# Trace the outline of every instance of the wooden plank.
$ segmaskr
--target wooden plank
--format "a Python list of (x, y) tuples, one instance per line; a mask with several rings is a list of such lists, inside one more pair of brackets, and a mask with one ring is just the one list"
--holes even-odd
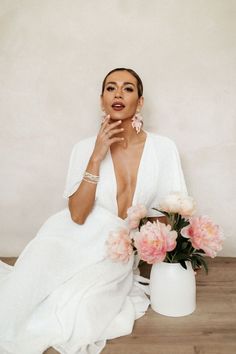
[(17, 259), (17, 257), (0, 257), (0, 261), (1, 260), (6, 263), (10, 265), (14, 265)]

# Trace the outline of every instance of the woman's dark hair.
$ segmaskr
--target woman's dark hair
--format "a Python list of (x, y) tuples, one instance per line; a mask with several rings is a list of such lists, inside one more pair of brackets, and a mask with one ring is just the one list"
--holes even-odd
[(102, 84), (102, 96), (105, 88), (105, 83), (108, 76), (114, 72), (119, 71), (125, 71), (129, 72), (132, 76), (136, 78), (137, 82), (138, 95), (140, 98), (143, 94), (143, 84), (141, 79), (137, 73), (133, 70), (128, 68), (118, 68), (111, 70), (105, 77)]

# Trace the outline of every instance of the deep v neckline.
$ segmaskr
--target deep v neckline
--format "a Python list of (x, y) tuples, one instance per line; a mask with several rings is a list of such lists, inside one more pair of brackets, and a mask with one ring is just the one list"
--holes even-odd
[[(147, 144), (148, 142), (149, 136), (148, 132), (144, 131), (146, 135), (146, 137), (143, 148), (141, 154), (137, 170), (135, 185), (132, 199), (131, 206), (132, 206), (135, 204), (137, 195), (137, 192), (140, 180), (140, 172), (142, 168), (143, 162)], [(112, 156), (111, 149), (109, 149), (109, 154), (110, 160), (112, 167), (113, 180), (114, 190), (114, 202), (116, 209), (116, 213), (118, 217), (119, 215), (119, 209), (117, 197), (118, 186), (116, 173)]]

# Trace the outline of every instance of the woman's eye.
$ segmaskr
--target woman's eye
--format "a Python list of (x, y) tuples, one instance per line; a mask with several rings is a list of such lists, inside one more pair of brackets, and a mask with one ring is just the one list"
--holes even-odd
[(125, 90), (129, 92), (133, 92), (134, 91), (132, 87), (126, 87)]
[(115, 88), (113, 86), (109, 86), (105, 89), (108, 91), (113, 91)]

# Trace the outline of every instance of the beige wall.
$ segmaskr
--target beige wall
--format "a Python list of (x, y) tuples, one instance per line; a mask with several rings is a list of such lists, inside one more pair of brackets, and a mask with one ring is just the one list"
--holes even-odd
[(0, 175), (0, 256), (17, 255), (34, 236), (41, 225), (49, 216), (66, 206), (62, 196), (70, 152), (75, 142), (96, 132), (100, 117), (99, 99), (100, 83), (107, 71), (118, 66), (133, 67), (144, 80), (146, 104), (143, 113), (146, 128), (168, 136), (175, 140), (179, 148), (190, 194), (196, 199), (199, 213), (208, 214), (224, 228), (227, 238), (222, 255), (236, 256), (236, 240), (234, 220), (236, 212), (235, 174), (236, 138), (235, 120), (236, 56), (235, 38), (236, 28), (235, 22), (236, 4), (235, 0), (98, 0), (37, 0), (0, 0), (0, 164), (1, 168)]

